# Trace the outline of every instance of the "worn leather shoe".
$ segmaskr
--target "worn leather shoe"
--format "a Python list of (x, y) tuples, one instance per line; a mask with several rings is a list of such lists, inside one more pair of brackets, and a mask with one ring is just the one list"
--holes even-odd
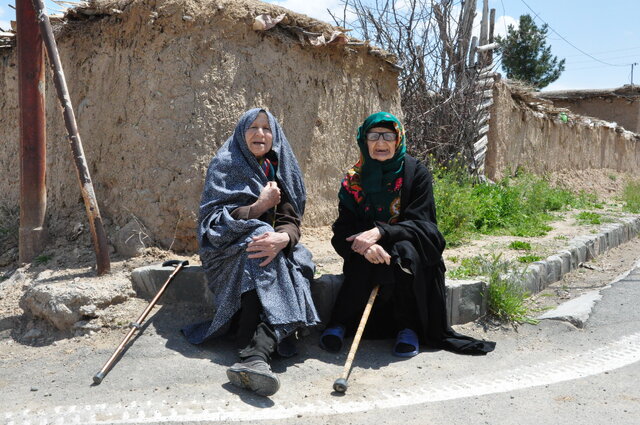
[(233, 365), (227, 369), (227, 377), (234, 386), (250, 390), (261, 396), (270, 396), (276, 393), (280, 387), (280, 383), (277, 375), (273, 373), (268, 363), (263, 360), (254, 360), (246, 362), (240, 362)]

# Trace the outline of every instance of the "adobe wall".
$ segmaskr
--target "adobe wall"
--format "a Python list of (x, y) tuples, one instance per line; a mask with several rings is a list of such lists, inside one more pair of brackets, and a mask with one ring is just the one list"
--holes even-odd
[[(485, 168), (487, 177), (497, 179), (521, 166), (532, 172), (542, 174), (564, 170), (610, 169), (640, 175), (640, 135), (628, 131), (614, 124), (592, 118), (574, 114), (567, 110), (554, 107), (550, 102), (535, 98), (527, 98), (513, 92), (505, 82), (498, 81), (494, 87), (494, 102), (491, 112), (488, 149)], [(559, 113), (567, 114), (567, 122), (563, 122)]]
[(633, 88), (627, 86), (619, 89), (611, 90), (590, 90), (551, 92), (542, 92), (541, 97), (552, 101), (555, 106), (569, 109), (576, 114), (589, 116), (616, 123), (628, 130), (633, 132), (640, 133), (640, 91), (637, 87)]
[[(331, 223), (336, 215), (337, 193), (344, 171), (358, 159), (355, 131), (366, 115), (382, 109), (400, 114), (397, 70), (366, 46), (312, 46), (278, 27), (266, 32), (255, 32), (251, 25), (256, 14), (288, 12), (289, 25), (306, 26), (306, 31), (325, 32), (332, 27), (277, 7), (254, 1), (135, 0), (114, 2), (123, 12), (69, 23), (56, 36), (101, 213), (113, 226), (107, 230), (112, 239), (115, 226), (123, 226), (135, 216), (144, 224), (158, 244), (178, 250), (196, 250), (195, 224), (206, 168), (217, 148), (228, 138), (242, 112), (258, 105), (268, 107), (279, 119), (303, 169), (309, 199), (303, 224), (313, 226)], [(47, 113), (48, 151), (47, 164), (48, 220), (51, 227), (67, 225), (70, 212), (84, 211), (54, 85), (47, 80)], [(4, 203), (19, 204), (18, 129), (16, 50), (0, 49), (0, 132), (2, 139), (0, 192)]]

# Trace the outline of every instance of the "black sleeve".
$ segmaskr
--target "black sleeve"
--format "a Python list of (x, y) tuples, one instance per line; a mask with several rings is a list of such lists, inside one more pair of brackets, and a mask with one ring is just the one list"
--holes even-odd
[(386, 245), (391, 245), (399, 241), (408, 240), (420, 247), (427, 263), (434, 263), (439, 262), (446, 243), (443, 237), (437, 228), (435, 203), (433, 195), (433, 188), (431, 175), (424, 165), (418, 164), (413, 180), (407, 183), (412, 185), (409, 198), (401, 214), (401, 221), (395, 224), (377, 223), (382, 235), (380, 243)]
[(371, 222), (366, 222), (358, 219), (357, 215), (345, 206), (341, 200), (338, 206), (338, 217), (332, 226), (333, 234), (331, 242), (335, 250), (341, 257), (346, 258), (352, 253), (351, 246), (351, 242), (346, 241), (346, 238), (357, 233), (372, 229), (375, 225)]

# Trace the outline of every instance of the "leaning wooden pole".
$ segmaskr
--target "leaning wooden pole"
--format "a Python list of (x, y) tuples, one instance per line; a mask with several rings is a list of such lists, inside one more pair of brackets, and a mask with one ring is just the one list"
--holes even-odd
[(97, 260), (97, 274), (101, 275), (110, 272), (110, 262), (106, 237), (95, 194), (79, 133), (61, 62), (49, 17), (45, 13), (43, 0), (32, 0), (33, 5), (53, 73), (54, 81), (58, 97), (63, 107), (63, 114), (81, 190), (89, 221), (90, 229)]
[(46, 203), (46, 136), (45, 113), (45, 79), (44, 48), (33, 7), (30, 0), (17, 0), (16, 7), (18, 66), (20, 145), (20, 214), (19, 237), (19, 263), (30, 263), (44, 248), (46, 237), (45, 223)]

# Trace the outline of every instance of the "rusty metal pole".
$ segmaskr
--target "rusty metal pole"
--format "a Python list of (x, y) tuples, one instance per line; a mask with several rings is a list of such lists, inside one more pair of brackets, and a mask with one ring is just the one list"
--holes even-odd
[(44, 48), (35, 13), (30, 0), (16, 0), (18, 66), (20, 138), (20, 214), (19, 237), (19, 259), (20, 263), (31, 262), (42, 250), (46, 240), (46, 232), (44, 223), (46, 208), (46, 142)]
[(47, 52), (50, 65), (52, 69), (54, 82), (58, 97), (63, 107), (63, 114), (82, 195), (89, 221), (91, 234), (97, 261), (97, 274), (101, 275), (110, 272), (110, 262), (107, 241), (87, 163), (84, 153), (72, 105), (54, 35), (50, 21), (44, 10), (44, 4), (42, 0), (32, 0), (33, 6)]

